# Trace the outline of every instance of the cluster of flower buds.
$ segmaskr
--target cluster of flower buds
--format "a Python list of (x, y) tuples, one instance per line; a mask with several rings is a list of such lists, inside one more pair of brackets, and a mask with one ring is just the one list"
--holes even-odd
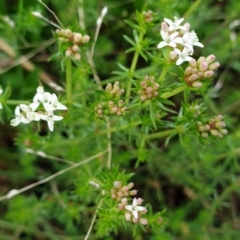
[(123, 100), (119, 99), (120, 96), (125, 93), (124, 89), (120, 88), (119, 83), (118, 81), (113, 84), (109, 83), (108, 83), (105, 89), (106, 97), (107, 101), (102, 101), (99, 103), (94, 107), (95, 113), (98, 118), (103, 118), (104, 115), (108, 116), (109, 115), (113, 115), (120, 116), (124, 115), (125, 112), (127, 108), (125, 105)]
[(198, 130), (201, 134), (202, 137), (207, 138), (209, 135), (209, 133), (213, 136), (220, 138), (221, 138), (229, 132), (224, 128), (227, 125), (221, 120), (223, 120), (223, 116), (221, 115), (219, 115), (209, 120), (207, 124), (204, 125), (202, 122), (198, 122), (197, 124), (198, 126)]
[(58, 36), (58, 40), (64, 43), (66, 43), (70, 45), (67, 49), (65, 53), (67, 57), (73, 56), (75, 60), (80, 60), (81, 58), (81, 56), (79, 52), (80, 48), (81, 45), (89, 42), (90, 38), (88, 35), (83, 35), (80, 33), (73, 32), (69, 29), (58, 29), (57, 28), (56, 33)]
[(114, 97), (118, 97), (122, 95), (123, 93), (124, 95), (125, 90), (122, 88), (120, 88), (119, 83), (117, 80), (113, 85), (110, 83), (108, 83), (105, 89), (106, 92), (110, 94), (110, 95)]
[(110, 113), (115, 115), (120, 116), (124, 115), (124, 114), (126, 110), (126, 106), (124, 106), (124, 101), (122, 100), (120, 100), (116, 103), (112, 102), (114, 101), (109, 101), (108, 104), (108, 106)]
[(184, 21), (184, 18), (178, 19), (177, 17), (173, 17), (176, 19), (173, 21), (169, 19), (165, 18), (161, 25), (161, 28), (160, 33), (163, 40), (163, 41), (158, 44), (156, 48), (162, 48), (167, 46), (172, 48), (172, 50), (169, 54), (169, 56), (171, 60), (176, 62), (176, 66), (181, 64), (185, 61), (191, 61), (192, 57), (189, 57), (193, 54), (194, 50), (193, 48), (194, 46), (203, 47), (203, 44), (199, 42), (199, 40), (196, 34), (193, 30), (190, 33), (190, 24), (186, 23), (183, 25), (180, 24)]
[(134, 184), (133, 182), (132, 184), (132, 182), (125, 186), (122, 186), (122, 183), (120, 181), (116, 181), (112, 184), (114, 184), (114, 186), (111, 190), (111, 197), (116, 200), (121, 201), (122, 198), (124, 197), (133, 196), (137, 194), (137, 190), (130, 190), (133, 188)]
[(186, 83), (190, 86), (196, 88), (200, 88), (202, 85), (202, 80), (210, 78), (214, 75), (214, 70), (218, 69), (220, 65), (219, 62), (214, 62), (215, 60), (215, 56), (212, 54), (206, 58), (204, 57), (200, 57), (197, 61), (194, 59), (193, 59), (189, 62), (189, 66), (185, 69), (184, 74)]
[(143, 14), (144, 18), (147, 23), (149, 23), (153, 21), (153, 17), (152, 16), (153, 12), (150, 10), (146, 11), (144, 11)]
[(21, 123), (27, 124), (33, 121), (38, 121), (42, 120), (47, 121), (48, 126), (51, 132), (54, 128), (54, 121), (59, 121), (63, 119), (63, 117), (62, 116), (54, 115), (54, 111), (57, 110), (67, 110), (67, 107), (58, 101), (56, 94), (52, 94), (48, 92), (45, 92), (43, 87), (39, 86), (37, 89), (37, 92), (33, 98), (33, 102), (28, 105), (22, 104), (21, 104), (15, 108), (15, 118), (11, 120), (11, 124), (12, 126), (16, 126), (20, 124)]
[(138, 91), (138, 93), (140, 96), (141, 101), (146, 101), (157, 96), (158, 96), (158, 90), (160, 87), (160, 85), (156, 82), (155, 81), (155, 77), (153, 76), (148, 76), (148, 74), (140, 84), (141, 86), (141, 90)]
[(201, 106), (199, 105), (191, 105), (190, 107), (189, 105), (189, 110), (188, 110), (190, 114), (194, 117), (198, 117), (201, 113)]
[(143, 225), (147, 225), (148, 223), (147, 219), (142, 218), (142, 215), (146, 213), (147, 211), (146, 207), (140, 206), (143, 202), (143, 198), (134, 198), (132, 204), (128, 206), (128, 199), (127, 197), (136, 195), (137, 194), (137, 190), (131, 190), (134, 185), (132, 182), (125, 186), (122, 186), (122, 183), (119, 181), (114, 181), (114, 186), (111, 190), (111, 196), (112, 198), (117, 200), (118, 202), (118, 208), (122, 211), (124, 211), (126, 221), (131, 221), (134, 223), (139, 223)]

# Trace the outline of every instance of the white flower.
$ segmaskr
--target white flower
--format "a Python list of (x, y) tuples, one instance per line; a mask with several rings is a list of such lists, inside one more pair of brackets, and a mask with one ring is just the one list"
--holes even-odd
[(62, 110), (66, 110), (67, 108), (67, 107), (59, 102), (57, 97), (56, 94), (50, 94), (52, 95), (48, 98), (48, 102), (44, 104), (44, 107), (46, 111)]
[[(27, 113), (23, 114), (20, 111), (20, 106), (17, 106), (15, 109), (15, 115), (16, 117), (10, 121), (10, 124), (15, 127), (16, 126), (20, 124), (21, 123), (27, 124), (31, 122), (31, 120), (27, 119), (25, 115)], [(27, 106), (26, 104), (25, 106)]]
[(133, 205), (129, 205), (125, 206), (125, 210), (126, 209), (131, 212), (135, 219), (138, 219), (138, 212), (144, 211), (145, 213), (147, 210), (146, 208), (142, 206), (138, 206), (137, 198), (134, 198), (132, 204)]
[(35, 95), (33, 99), (33, 102), (40, 102), (44, 104), (49, 102), (50, 97), (51, 99), (51, 94), (47, 92), (44, 92), (44, 88), (41, 86), (40, 85), (37, 89), (37, 93)]
[(174, 22), (171, 20), (167, 18), (164, 18), (164, 21), (168, 23), (169, 27), (168, 25), (168, 29), (170, 32), (173, 31), (180, 29), (185, 30), (185, 27), (184, 26), (180, 26), (180, 25), (184, 20), (184, 18), (177, 19), (179, 18), (175, 17), (174, 16), (175, 21)]
[[(3, 92), (3, 90), (0, 86), (0, 96)], [(2, 103), (0, 103), (0, 109), (4, 108), (2, 107)]]
[(176, 61), (176, 65), (180, 65), (181, 64), (185, 61), (191, 61), (192, 59), (193, 58), (188, 55), (191, 55), (191, 51), (190, 53), (189, 49), (185, 48), (181, 51), (180, 50), (176, 48), (176, 49), (173, 50), (176, 51), (176, 52), (178, 56), (178, 60)]
[(193, 51), (193, 46), (197, 46), (201, 47), (205, 46), (201, 43), (200, 43), (198, 38), (195, 32), (196, 31), (190, 31), (192, 32), (187, 32), (183, 35), (182, 39), (183, 43), (183, 45), (189, 49), (191, 51)]
[(181, 38), (179, 37), (177, 37), (179, 33), (177, 32), (175, 32), (170, 35), (169, 34), (169, 33), (162, 30), (160, 32), (163, 39), (163, 41), (158, 44), (157, 47), (157, 48), (161, 48), (166, 46), (170, 46), (174, 48), (178, 45), (175, 44), (179, 43), (181, 44), (183, 43)]
[(49, 131), (53, 131), (54, 127), (54, 121), (59, 121), (63, 119), (63, 117), (61, 116), (54, 115), (54, 113), (50, 111), (50, 112), (45, 113), (47, 114), (40, 114), (41, 119), (47, 121), (49, 129), (51, 130)]

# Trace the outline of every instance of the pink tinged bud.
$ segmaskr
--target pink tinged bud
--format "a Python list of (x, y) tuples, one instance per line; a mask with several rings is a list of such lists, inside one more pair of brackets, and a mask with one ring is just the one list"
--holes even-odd
[(79, 43), (81, 42), (82, 38), (82, 34), (78, 33), (75, 33), (73, 39), (74, 37), (74, 42)]
[(191, 73), (192, 67), (187, 67), (184, 72), (185, 75), (190, 75)]
[(118, 111), (118, 107), (114, 106), (116, 107), (111, 108), (111, 113), (116, 113)]
[(185, 23), (183, 26), (185, 29), (185, 31), (189, 31), (191, 26), (189, 23)]
[(140, 84), (143, 89), (146, 89), (147, 88), (147, 84), (146, 81), (142, 81)]
[(68, 37), (72, 37), (73, 34), (71, 30), (70, 29), (66, 29), (65, 31), (65, 35)]
[(223, 119), (223, 115), (219, 115), (215, 117), (215, 121), (221, 121)]
[(202, 126), (204, 124), (201, 122), (197, 122), (198, 127)]
[(78, 61), (79, 60), (81, 59), (81, 55), (78, 53), (77, 52), (74, 56), (74, 59)]
[(129, 213), (125, 213), (125, 217), (126, 221), (130, 221), (131, 219), (131, 214)]
[(141, 101), (146, 101), (147, 100), (147, 96), (145, 95), (144, 95), (140, 97)]
[(152, 87), (147, 87), (146, 91), (147, 93), (151, 93), (153, 91)]
[(132, 222), (135, 223), (139, 222), (138, 221), (138, 218), (132, 218)]
[(119, 203), (118, 206), (119, 209), (122, 210), (126, 207), (121, 203)]
[(197, 74), (191, 74), (193, 75), (189, 76), (188, 80), (191, 81), (195, 81), (197, 78), (198, 77)]
[(72, 55), (72, 50), (71, 49), (67, 49), (65, 53), (66, 56), (69, 57)]
[(118, 192), (117, 195), (118, 197), (122, 198), (123, 197), (123, 193), (122, 192)]
[(202, 56), (200, 57), (199, 58), (197, 61), (198, 64), (202, 63), (201, 62), (206, 60), (206, 58)]
[(112, 90), (112, 84), (110, 83), (108, 83), (105, 89), (108, 93), (109, 92)]
[(227, 125), (223, 122), (217, 122), (215, 125), (216, 128), (223, 128)]
[(208, 132), (211, 128), (210, 125), (206, 124), (205, 127), (205, 128)]
[(220, 63), (219, 62), (215, 62), (211, 64), (210, 64), (208, 68), (210, 70), (215, 70), (219, 68), (220, 67)]
[(90, 38), (88, 35), (84, 35), (82, 38), (82, 42), (85, 43), (89, 42)]
[(128, 189), (129, 191), (128, 186), (123, 186), (121, 190), (124, 191), (128, 191)]
[(191, 59), (191, 62), (190, 60), (189, 64), (192, 68), (196, 68), (197, 64), (197, 61), (195, 59)]
[(144, 200), (142, 198), (138, 198), (137, 201), (137, 205), (141, 205), (142, 204)]
[(206, 61), (209, 63), (215, 62), (213, 61), (216, 59), (215, 55), (212, 54), (210, 55), (206, 58)]
[(201, 136), (204, 138), (207, 138), (208, 137), (208, 133), (204, 132), (202, 134), (201, 132)]
[(202, 85), (202, 83), (200, 82), (194, 82), (192, 85), (192, 87), (196, 88), (200, 88)]
[(128, 198), (122, 198), (122, 200), (121, 201), (123, 205), (126, 205), (128, 200), (126, 199)]
[(207, 122), (211, 125), (215, 123), (215, 120), (213, 119), (211, 119)]
[(114, 199), (116, 199), (117, 195), (116, 197), (116, 194), (112, 194), (111, 197)]
[(169, 54), (169, 58), (172, 60), (176, 59), (177, 57), (177, 52), (173, 51), (172, 50)]
[(79, 51), (79, 47), (77, 45), (73, 45), (72, 50), (75, 52)]
[(137, 194), (137, 190), (131, 190), (130, 192), (129, 190), (129, 195), (131, 195), (132, 196)]
[(153, 85), (154, 90), (158, 90), (160, 87), (161, 86), (157, 83), (154, 83), (154, 87)]
[(148, 220), (141, 218), (140, 217), (139, 222), (143, 225), (147, 225), (148, 224)]
[(219, 132), (217, 130), (213, 129), (211, 131), (210, 129), (210, 133), (214, 136), (218, 136), (219, 134)]
[(97, 112), (97, 113), (101, 115), (103, 112), (103, 110), (102, 109), (98, 109)]
[(197, 79), (199, 79), (203, 78), (203, 72), (198, 72), (197, 75)]
[(126, 196), (126, 198), (129, 194), (129, 192), (123, 192), (124, 196)]
[(200, 126), (198, 130), (201, 132), (207, 131), (206, 130), (206, 128), (204, 126)]
[(225, 129), (220, 129), (219, 131), (221, 134), (225, 135), (229, 132)]
[(214, 74), (215, 73), (211, 70), (207, 70), (209, 71), (204, 72), (204, 78), (211, 78)]
[(166, 22), (164, 20), (161, 24), (161, 30), (167, 32), (168, 32), (168, 26)]
[(158, 92), (155, 92), (153, 93), (155, 97), (158, 96)]
[(108, 104), (108, 105), (110, 108), (114, 106), (114, 102), (113, 101), (109, 101)]
[(208, 69), (208, 65), (207, 61), (201, 61), (201, 64), (200, 62), (199, 67), (200, 71), (206, 71)]
[(127, 186), (129, 190), (134, 186), (134, 183), (132, 182), (130, 182)]

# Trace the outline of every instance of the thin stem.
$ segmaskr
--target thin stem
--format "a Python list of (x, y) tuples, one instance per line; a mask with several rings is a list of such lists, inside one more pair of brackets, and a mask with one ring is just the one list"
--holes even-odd
[(43, 5), (54, 17), (60, 25), (62, 28), (63, 26), (63, 25), (54, 12), (46, 5), (41, 1), (43, 0), (36, 0)]
[(89, 237), (92, 231), (93, 226), (96, 220), (97, 214), (98, 209), (101, 207), (103, 200), (104, 199), (101, 199), (98, 205), (95, 213), (92, 219), (90, 226), (86, 235), (84, 239), (85, 240), (87, 240)]
[(26, 191), (44, 183), (48, 182), (57, 177), (69, 171), (74, 169), (91, 161), (101, 156), (107, 152), (107, 150), (105, 150), (101, 152), (86, 159), (69, 167), (62, 170), (53, 174), (50, 176), (44, 179), (29, 185), (18, 190), (14, 190), (17, 192), (11, 195), (9, 192), (8, 194), (1, 197), (0, 196), (0, 201), (2, 201), (6, 199), (10, 199), (10, 198)]
[(190, 15), (191, 15), (194, 10), (195, 12), (195, 9), (197, 9), (202, 0), (198, 0), (196, 1), (192, 4), (189, 6), (191, 6), (188, 10), (184, 15), (184, 18), (186, 18)]
[(108, 118), (106, 122), (107, 124), (107, 135), (108, 143), (107, 147), (108, 151), (108, 159), (107, 166), (110, 170), (111, 168), (112, 152), (111, 137), (111, 133), (110, 129), (111, 129), (110, 121)]
[(67, 58), (66, 61), (66, 91), (68, 104), (71, 105), (73, 101), (72, 98), (72, 79), (71, 75), (72, 69), (72, 62), (70, 58)]
[(141, 49), (141, 43), (143, 39), (144, 33), (143, 31), (140, 31), (137, 45), (136, 46), (136, 51), (135, 51), (131, 66), (129, 72), (129, 77), (127, 86), (126, 95), (126, 103), (128, 104), (130, 100), (131, 91), (132, 81), (133, 76), (135, 71), (139, 56)]

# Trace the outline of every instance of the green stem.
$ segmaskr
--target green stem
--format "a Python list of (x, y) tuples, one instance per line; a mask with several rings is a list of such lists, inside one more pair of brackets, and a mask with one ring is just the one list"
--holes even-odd
[(127, 86), (126, 95), (126, 102), (128, 105), (130, 98), (131, 92), (132, 80), (136, 67), (138, 60), (141, 49), (141, 43), (143, 39), (144, 33), (144, 31), (140, 31), (137, 45), (136, 46), (136, 51), (135, 51), (131, 66), (129, 72), (129, 77)]
[(202, 0), (198, 0), (196, 1), (192, 4), (189, 6), (191, 6), (188, 10), (184, 15), (184, 18), (186, 18), (190, 15), (191, 15), (194, 10), (195, 12), (195, 9), (197, 9)]
[(73, 101), (72, 98), (72, 80), (71, 76), (72, 68), (72, 63), (70, 58), (67, 58), (66, 63), (66, 91), (68, 104), (71, 105)]

